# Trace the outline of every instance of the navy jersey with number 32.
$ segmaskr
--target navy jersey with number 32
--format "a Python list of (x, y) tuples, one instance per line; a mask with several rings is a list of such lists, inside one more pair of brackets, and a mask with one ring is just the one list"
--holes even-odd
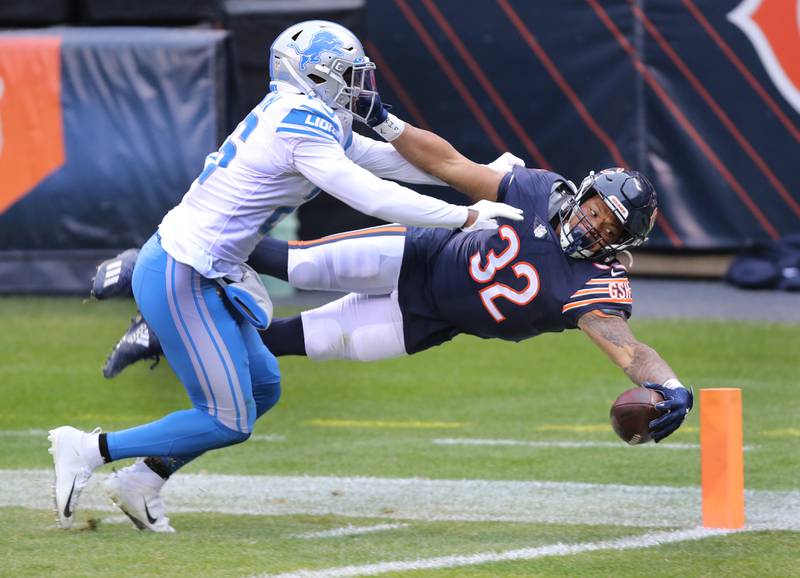
[(631, 313), (632, 296), (626, 270), (617, 262), (607, 265), (566, 257), (548, 217), (550, 199), (554, 184), (565, 179), (556, 173), (518, 167), (501, 182), (498, 200), (524, 210), (524, 220), (516, 222), (502, 220), (498, 230), (484, 230), (468, 233), (434, 229), (411, 228), (408, 232), (398, 295), (403, 314), (406, 349), (410, 354), (447, 340), (459, 333), (517, 341), (548, 332), (557, 332), (576, 327), (580, 316), (592, 310), (629, 317)]

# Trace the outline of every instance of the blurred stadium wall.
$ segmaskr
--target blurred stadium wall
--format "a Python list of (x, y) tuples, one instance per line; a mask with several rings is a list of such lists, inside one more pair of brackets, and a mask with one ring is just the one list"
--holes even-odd
[[(155, 0), (0, 0), (0, 255), (0, 292), (84, 292), (96, 260), (144, 241), (201, 170), (204, 160), (267, 90), (267, 47), (283, 28), (301, 19), (322, 18), (343, 23), (364, 38), (368, 54), (377, 62), (382, 95), (407, 120), (444, 135), (471, 158), (485, 163), (508, 149), (535, 166), (556, 170), (578, 182), (589, 170), (615, 165), (634, 167), (650, 175), (659, 192), (661, 210), (648, 249), (663, 252), (731, 251), (800, 230), (800, 13), (799, 3), (783, 0), (571, 0), (564, 2), (517, 0)], [(374, 223), (322, 194), (299, 212), (299, 237), (306, 238)], [(431, 187), (424, 192), (459, 201), (454, 192)]]

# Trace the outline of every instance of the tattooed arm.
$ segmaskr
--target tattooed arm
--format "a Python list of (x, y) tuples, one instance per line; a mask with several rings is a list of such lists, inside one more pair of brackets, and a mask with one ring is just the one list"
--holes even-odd
[(605, 316), (593, 311), (579, 317), (578, 326), (612, 361), (618, 365), (635, 384), (640, 385), (646, 382), (662, 384), (669, 380), (677, 377), (669, 366), (654, 349), (638, 341), (632, 333), (626, 321), (620, 317), (614, 316)]
[(672, 433), (682, 424), (693, 405), (693, 392), (685, 388), (676, 377), (673, 371), (654, 349), (638, 341), (633, 335), (626, 321), (620, 317), (605, 315), (596, 311), (582, 315), (578, 322), (579, 328), (611, 358), (626, 374), (634, 383), (659, 391), (665, 399), (655, 406), (664, 413), (660, 417), (650, 422), (650, 432), (657, 443)]

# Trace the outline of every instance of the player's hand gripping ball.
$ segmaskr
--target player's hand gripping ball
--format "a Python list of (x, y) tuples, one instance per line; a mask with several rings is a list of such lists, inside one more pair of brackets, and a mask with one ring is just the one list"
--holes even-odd
[(615, 400), (610, 410), (610, 420), (615, 433), (624, 441), (630, 445), (635, 445), (645, 443), (651, 440), (651, 435), (649, 425), (651, 421), (661, 416), (663, 412), (655, 407), (658, 403), (665, 401), (663, 395), (657, 391), (643, 387), (634, 387), (624, 392)]

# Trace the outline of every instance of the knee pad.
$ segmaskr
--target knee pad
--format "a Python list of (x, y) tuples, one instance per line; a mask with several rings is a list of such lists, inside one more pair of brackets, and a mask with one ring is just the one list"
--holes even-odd
[(343, 358), (345, 350), (345, 336), (342, 326), (333, 318), (316, 318), (304, 316), (304, 337), (306, 353), (309, 358), (316, 360), (323, 360)]
[(344, 250), (334, 250), (332, 257), (332, 267), (336, 278), (341, 280), (352, 279), (366, 279), (375, 277), (379, 274), (380, 268), (380, 255), (378, 251), (370, 249), (358, 251)]
[(330, 278), (323, 254), (313, 249), (300, 249), (289, 251), (288, 281), (293, 287), (301, 289), (326, 289), (330, 288)]

